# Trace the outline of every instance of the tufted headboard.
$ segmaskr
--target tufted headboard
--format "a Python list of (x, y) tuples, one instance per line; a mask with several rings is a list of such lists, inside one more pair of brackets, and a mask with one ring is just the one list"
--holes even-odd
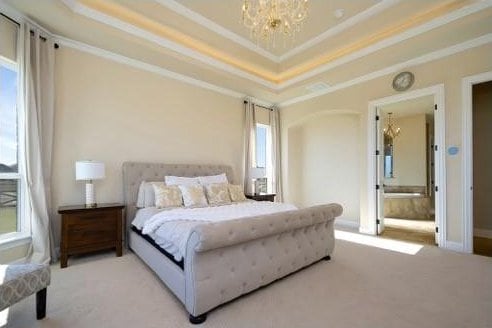
[(233, 170), (231, 166), (223, 165), (209, 165), (187, 164), (171, 164), (153, 163), (131, 162), (124, 162), (122, 167), (123, 171), (123, 186), (124, 202), (126, 206), (126, 224), (127, 232), (130, 231), (132, 221), (136, 212), (136, 204), (139, 187), (142, 181), (164, 181), (164, 177), (168, 175), (190, 177), (214, 175), (224, 173), (227, 175), (229, 182), (234, 182)]

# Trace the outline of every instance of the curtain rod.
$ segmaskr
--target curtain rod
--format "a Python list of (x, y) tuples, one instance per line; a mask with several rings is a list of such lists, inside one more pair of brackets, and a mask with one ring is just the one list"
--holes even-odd
[[(8, 16), (3, 13), (0, 13), (1, 17), (2, 16), (13, 23), (20, 27), (20, 23)], [(59, 48), (59, 45), (56, 43), (54, 43), (54, 48), (57, 49)], [(44, 41), (46, 41), (46, 38), (40, 35), (40, 39)], [(34, 34), (34, 31), (31, 30), (30, 33), (33, 34)]]
[[(265, 109), (272, 111), (275, 109), (271, 108), (260, 105), (253, 103), (255, 106)], [(246, 104), (249, 102), (246, 100), (244, 100), (244, 104)]]

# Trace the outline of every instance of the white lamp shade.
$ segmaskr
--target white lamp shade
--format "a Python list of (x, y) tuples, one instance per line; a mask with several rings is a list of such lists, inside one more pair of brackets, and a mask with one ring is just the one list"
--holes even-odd
[(250, 171), (250, 178), (254, 179), (265, 178), (266, 176), (266, 169), (264, 168), (251, 168)]
[(101, 179), (105, 178), (105, 167), (104, 163), (100, 162), (90, 161), (76, 161), (76, 180), (92, 180)]

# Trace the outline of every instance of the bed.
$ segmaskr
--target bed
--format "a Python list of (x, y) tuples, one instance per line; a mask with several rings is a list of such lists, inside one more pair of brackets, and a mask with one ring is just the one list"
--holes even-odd
[(148, 265), (183, 304), (189, 314), (189, 321), (195, 324), (205, 322), (208, 312), (220, 305), (268, 284), (323, 259), (328, 261), (334, 248), (334, 218), (342, 214), (342, 207), (337, 204), (320, 205), (308, 208), (214, 223), (204, 223), (193, 228), (186, 243), (185, 254), (181, 263), (177, 262), (131, 225), (135, 215), (138, 190), (141, 182), (162, 180), (168, 175), (188, 177), (205, 176), (226, 173), (229, 181), (234, 182), (232, 167), (221, 165), (185, 165), (149, 163), (125, 162), (123, 166), (123, 177), (124, 199), (126, 207), (126, 245)]

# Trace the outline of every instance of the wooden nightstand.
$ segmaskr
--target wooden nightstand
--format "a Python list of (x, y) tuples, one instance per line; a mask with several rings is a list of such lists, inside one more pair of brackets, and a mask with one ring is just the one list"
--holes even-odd
[(251, 199), (257, 201), (267, 201), (274, 202), (274, 197), (275, 199), (276, 194), (271, 194), (261, 193), (259, 194), (245, 194), (246, 198)]
[(93, 208), (88, 208), (84, 205), (66, 206), (59, 207), (58, 212), (61, 216), (62, 221), (61, 230), (61, 247), (60, 264), (61, 268), (67, 267), (68, 256), (75, 254), (80, 254), (99, 250), (115, 248), (117, 256), (122, 256), (123, 216), (124, 205), (117, 203), (109, 203), (107, 204), (99, 204)]

